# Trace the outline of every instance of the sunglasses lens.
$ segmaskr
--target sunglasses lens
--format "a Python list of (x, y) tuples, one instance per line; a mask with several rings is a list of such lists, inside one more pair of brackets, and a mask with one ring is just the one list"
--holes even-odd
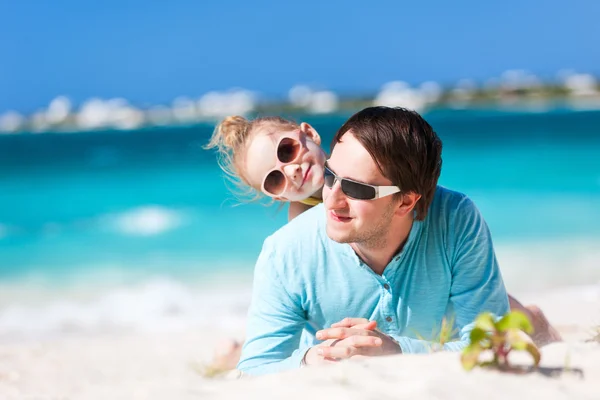
[(264, 186), (265, 191), (271, 194), (276, 196), (282, 194), (285, 188), (286, 181), (285, 177), (281, 171), (276, 170), (270, 172), (265, 179)]
[[(358, 200), (373, 200), (376, 196), (376, 191), (373, 187), (356, 182), (345, 179), (340, 179), (341, 183), (341, 189), (345, 195)], [(324, 172), (324, 182), (327, 187), (333, 187), (336, 178), (333, 172), (325, 165)]]
[(355, 199), (360, 200), (370, 200), (376, 198), (376, 193), (375, 188), (355, 182), (350, 181), (346, 180), (341, 180), (341, 188), (344, 193), (348, 196)]
[(280, 162), (285, 163), (290, 163), (296, 159), (300, 151), (301, 147), (300, 143), (296, 140), (291, 138), (285, 138), (281, 140), (277, 149), (277, 157)]
[(331, 188), (334, 184), (335, 180), (335, 175), (332, 173), (333, 172), (326, 167), (324, 169), (324, 183), (326, 186)]

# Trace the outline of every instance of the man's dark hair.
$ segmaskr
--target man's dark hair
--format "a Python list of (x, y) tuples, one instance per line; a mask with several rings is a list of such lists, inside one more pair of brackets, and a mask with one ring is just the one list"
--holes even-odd
[(417, 112), (401, 108), (377, 107), (369, 107), (355, 114), (338, 130), (331, 144), (331, 151), (349, 130), (374, 159), (383, 175), (390, 180), (404, 192), (412, 192), (422, 195), (415, 207), (417, 220), (423, 220), (433, 199), (441, 171), (442, 161), (441, 157), (442, 147), (442, 142), (432, 128)]

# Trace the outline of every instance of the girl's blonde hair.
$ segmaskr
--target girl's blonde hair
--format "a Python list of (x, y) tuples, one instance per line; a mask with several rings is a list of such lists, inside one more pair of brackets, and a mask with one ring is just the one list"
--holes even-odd
[(261, 117), (251, 120), (249, 120), (241, 116), (228, 116), (217, 125), (209, 142), (204, 148), (209, 149), (216, 148), (218, 163), (220, 167), (239, 190), (241, 195), (251, 196), (255, 199), (260, 198), (260, 189), (252, 186), (249, 182), (244, 172), (244, 162), (247, 148), (258, 127), (270, 126), (276, 129), (295, 129), (300, 128), (298, 124), (292, 121), (276, 116)]

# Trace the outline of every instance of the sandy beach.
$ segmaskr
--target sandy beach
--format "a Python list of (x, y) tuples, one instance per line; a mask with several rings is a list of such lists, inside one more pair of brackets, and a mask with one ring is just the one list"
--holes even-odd
[[(600, 323), (600, 285), (588, 285), (520, 295), (523, 302), (539, 304), (566, 341), (542, 347), (541, 370), (520, 375), (477, 369), (467, 373), (461, 367), (458, 353), (438, 353), (430, 355), (403, 355), (347, 362), (331, 366), (305, 368), (271, 376), (234, 378), (230, 375), (210, 378), (203, 376), (202, 369), (211, 359), (214, 344), (224, 337), (239, 337), (243, 330), (243, 320), (238, 327), (213, 324), (217, 328), (189, 329), (158, 333), (68, 333), (52, 339), (14, 339), (0, 344), (0, 399), (184, 399), (229, 398), (304, 398), (308, 396), (356, 398), (439, 398), (456, 399), (481, 395), (489, 399), (511, 398), (598, 399), (600, 395), (600, 344), (585, 341), (593, 336), (593, 328)], [(530, 365), (528, 354), (517, 354), (513, 360), (516, 364)]]

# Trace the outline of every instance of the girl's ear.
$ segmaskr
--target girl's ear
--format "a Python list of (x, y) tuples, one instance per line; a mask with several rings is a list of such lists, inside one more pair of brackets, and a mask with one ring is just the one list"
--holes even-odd
[(317, 131), (309, 124), (303, 121), (300, 125), (300, 130), (306, 134), (315, 144), (320, 145), (321, 145), (321, 139)]

